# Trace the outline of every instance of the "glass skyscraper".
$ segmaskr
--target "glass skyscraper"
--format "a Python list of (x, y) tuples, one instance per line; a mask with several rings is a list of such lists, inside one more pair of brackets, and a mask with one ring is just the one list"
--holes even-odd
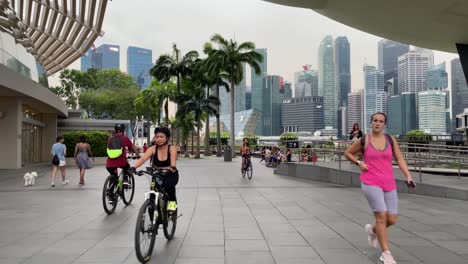
[(427, 132), (433, 135), (445, 135), (447, 130), (446, 127), (446, 98), (447, 94), (442, 91), (433, 90), (429, 91), (418, 92), (418, 99), (417, 97), (419, 113), (418, 113), (419, 129)]
[[(257, 75), (252, 67), (251, 71), (251, 107), (256, 110), (262, 112), (264, 103), (263, 93), (264, 87), (264, 80), (267, 75), (267, 49), (256, 49), (255, 51), (259, 53), (263, 56), (263, 61), (260, 65), (261, 73)], [(263, 135), (263, 126), (259, 125), (257, 129), (256, 134)]]
[(364, 75), (364, 114), (363, 121), (365, 125), (364, 128), (364, 133), (368, 133), (371, 131), (370, 124), (370, 117), (376, 112), (385, 112), (386, 108), (386, 94), (384, 91), (384, 76), (383, 71), (379, 70), (374, 66), (364, 65), (363, 69)]
[(96, 51), (102, 54), (102, 69), (111, 69), (116, 68), (120, 70), (120, 46), (118, 45), (103, 44), (96, 49)]
[(412, 93), (404, 92), (404, 93), (397, 95), (392, 96), (388, 98), (388, 117), (387, 130), (389, 134), (396, 135), (406, 135), (410, 131), (418, 128), (418, 123), (416, 109), (416, 94)]
[(462, 67), (459, 57), (451, 61), (451, 99), (452, 121), (452, 132), (455, 132), (456, 128), (455, 127), (455, 117), (459, 114), (463, 113), (465, 108), (468, 108), (468, 86)]
[(348, 95), (351, 91), (350, 61), (350, 45), (348, 40), (346, 36), (340, 36), (335, 39), (335, 64), (337, 76), (337, 81), (338, 89), (340, 96), (339, 106), (346, 106), (347, 98)]
[(303, 66), (304, 70), (303, 71), (295, 72), (294, 77), (295, 75), (295, 90), (294, 97), (317, 96), (318, 94), (318, 72), (314, 70), (311, 69), (311, 65), (307, 65)]
[[(240, 84), (236, 85), (235, 86), (235, 90), (234, 94), (235, 98), (235, 112), (244, 111), (246, 106), (246, 66), (247, 65), (243, 64), (243, 78)], [(224, 87), (220, 87), (220, 99), (221, 103), (220, 108), (220, 114), (230, 114), (230, 110), (231, 102), (230, 96), (231, 96), (230, 92), (228, 93)], [(229, 83), (228, 80), (227, 83)]]
[(357, 123), (362, 130), (363, 126), (363, 122), (362, 120), (363, 114), (363, 91), (362, 89), (358, 91), (351, 93), (348, 94), (347, 109), (347, 127), (349, 131), (348, 130), (348, 134), (353, 127), (354, 123)]
[(264, 83), (265, 88), (263, 91), (263, 99), (262, 120), (263, 132), (262, 136), (277, 136), (281, 134), (283, 130), (281, 123), (282, 119), (282, 114), (281, 110), (282, 104), (284, 97), (284, 92), (283, 77), (275, 75), (268, 76), (264, 79), (265, 85)]
[(335, 82), (336, 81), (335, 74), (335, 61), (334, 42), (332, 36), (328, 35), (322, 40), (319, 49), (319, 62), (318, 95), (323, 97), (323, 109), (324, 123), (323, 121), (325, 127), (329, 126), (337, 129), (337, 120), (339, 99), (338, 96), (339, 96), (338, 87)]
[(153, 65), (152, 60), (152, 50), (137, 47), (129, 46), (127, 50), (127, 73), (132, 76), (133, 76), (137, 84), (141, 88), (147, 88), (152, 80), (152, 77), (149, 72)]
[(102, 70), (102, 54), (96, 50), (95, 46), (93, 44), (90, 49), (82, 56), (81, 57), (81, 72), (85, 72), (89, 69), (93, 68), (98, 70)]
[(442, 63), (428, 68), (427, 73), (427, 89), (430, 90), (442, 90), (447, 88), (448, 86), (448, 75), (446, 71), (446, 66), (445, 62)]
[(399, 93), (398, 80), (398, 57), (409, 52), (409, 45), (385, 39), (382, 39), (378, 44), (378, 68), (384, 72), (384, 81), (386, 82), (393, 79), (392, 91), (388, 91), (390, 95), (395, 95)]

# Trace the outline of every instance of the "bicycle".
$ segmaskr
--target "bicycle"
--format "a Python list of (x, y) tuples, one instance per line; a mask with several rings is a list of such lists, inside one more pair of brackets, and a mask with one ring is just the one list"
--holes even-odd
[(113, 175), (109, 175), (106, 179), (104, 183), (102, 194), (102, 200), (104, 209), (107, 214), (112, 214), (115, 210), (120, 197), (126, 206), (131, 204), (134, 196), (135, 188), (135, 183), (133, 174), (127, 174), (127, 180), (128, 186), (123, 184), (124, 171), (123, 168), (117, 178)]
[(245, 158), (245, 163), (244, 168), (242, 172), (242, 176), (245, 178), (246, 173), (249, 180), (252, 178), (253, 174), (253, 167), (251, 162), (250, 155), (249, 156)]
[(176, 231), (177, 219), (177, 209), (170, 214), (167, 209), (169, 197), (161, 186), (163, 182), (164, 177), (170, 174), (170, 170), (158, 169), (152, 169), (151, 167), (147, 167), (147, 171), (138, 171), (136, 174), (140, 176), (144, 175), (151, 176), (150, 191), (145, 193), (145, 200), (138, 213), (135, 231), (135, 250), (137, 258), (140, 262), (145, 263), (149, 261), (154, 247), (156, 236), (158, 233), (159, 227), (162, 223), (164, 234), (167, 240), (172, 240)]

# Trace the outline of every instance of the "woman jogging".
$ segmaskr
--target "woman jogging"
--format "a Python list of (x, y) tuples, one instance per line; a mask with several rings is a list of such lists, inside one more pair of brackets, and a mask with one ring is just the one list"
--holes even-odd
[[(380, 261), (385, 264), (395, 264), (396, 262), (389, 250), (387, 232), (388, 227), (395, 224), (397, 219), (398, 205), (396, 186), (392, 164), (393, 157), (395, 157), (401, 170), (406, 177), (408, 184), (415, 186), (411, 176), (396, 140), (383, 132), (387, 121), (386, 115), (382, 113), (374, 113), (371, 118), (371, 133), (355, 141), (351, 147), (346, 151), (345, 155), (347, 159), (359, 166), (362, 172), (360, 177), (362, 190), (367, 199), (375, 217), (375, 225), (367, 224), (365, 227), (368, 237), (368, 241), (371, 246), (376, 247), (380, 243), (382, 253), (380, 257)], [(355, 154), (361, 151), (363, 152), (364, 161), (360, 161), (355, 158)]]

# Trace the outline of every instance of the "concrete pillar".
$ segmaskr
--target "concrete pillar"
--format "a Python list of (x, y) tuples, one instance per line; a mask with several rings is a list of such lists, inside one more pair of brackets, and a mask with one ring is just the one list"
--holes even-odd
[(41, 160), (42, 161), (44, 162), (51, 161), (52, 158), (50, 153), (51, 151), (52, 145), (56, 142), (57, 132), (57, 114), (42, 114), (42, 122), (46, 124), (46, 126), (42, 128)]
[(2, 146), (2, 151), (0, 151), (0, 168), (5, 169), (16, 169), (21, 168), (21, 156), (22, 124), (22, 100), (17, 97), (0, 97), (0, 125), (1, 129), (0, 146)]

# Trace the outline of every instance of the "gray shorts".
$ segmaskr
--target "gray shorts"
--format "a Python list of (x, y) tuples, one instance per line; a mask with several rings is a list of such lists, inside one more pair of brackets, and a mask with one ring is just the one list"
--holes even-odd
[(364, 193), (373, 212), (388, 212), (388, 214), (398, 214), (398, 200), (397, 193), (396, 189), (388, 192), (382, 190), (380, 187), (376, 186), (367, 185), (361, 182), (361, 188)]

